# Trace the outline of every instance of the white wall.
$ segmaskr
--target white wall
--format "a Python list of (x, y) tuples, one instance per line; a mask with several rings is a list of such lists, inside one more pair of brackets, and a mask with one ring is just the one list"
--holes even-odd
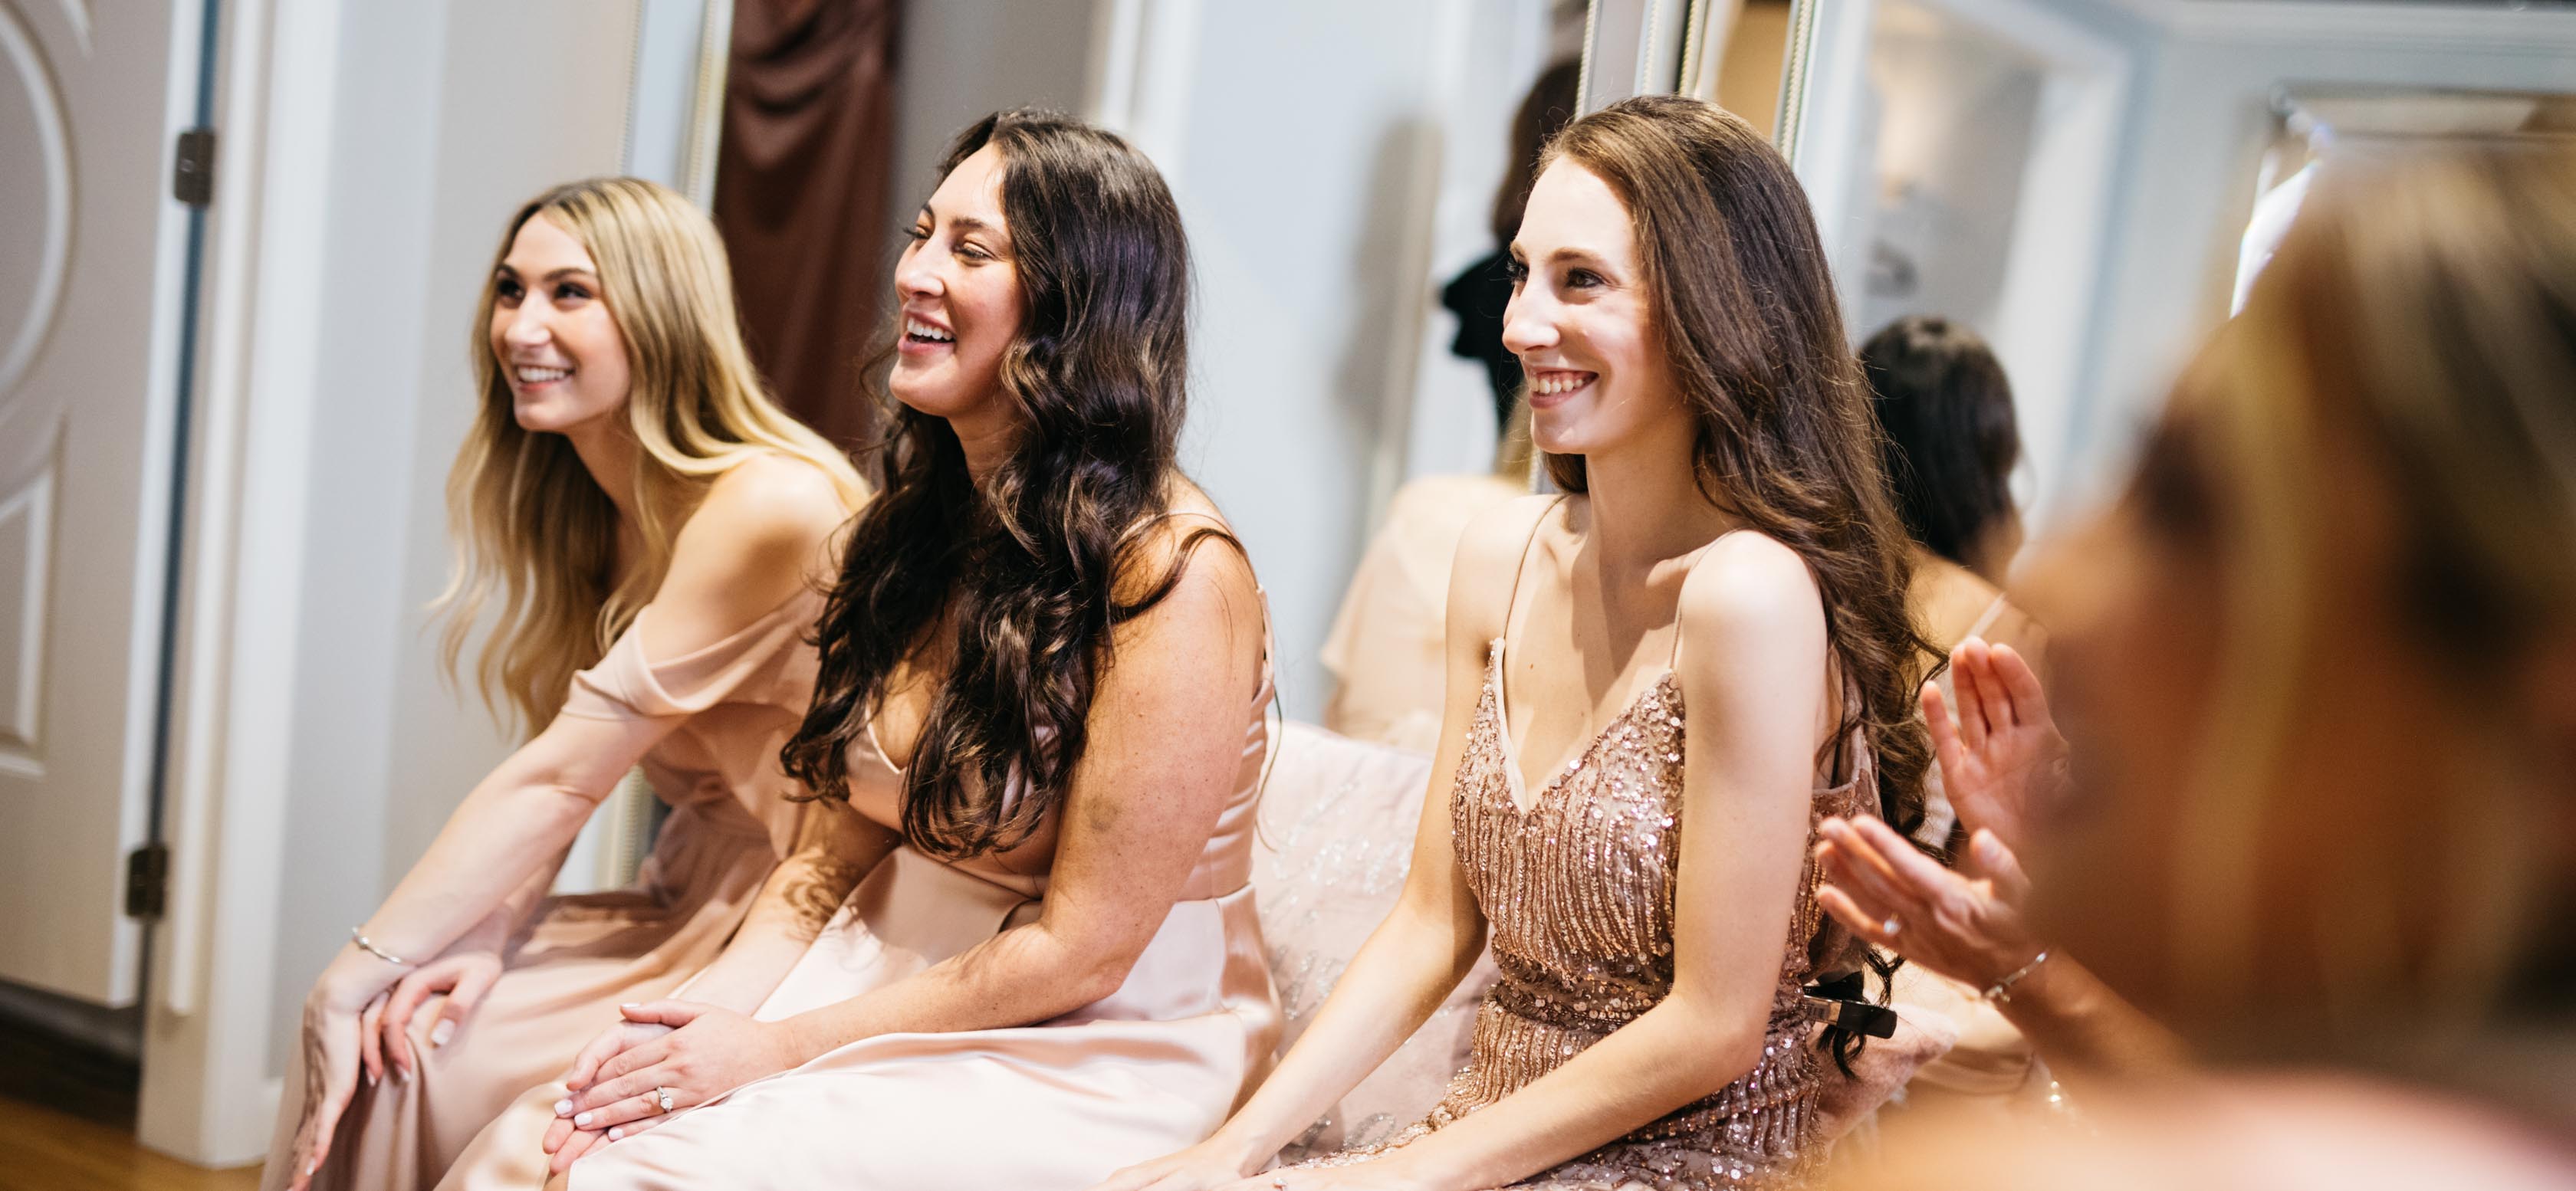
[(2098, 484), (2115, 475), (2190, 349), (2226, 316), (2239, 236), (2251, 211), (2257, 168), (2269, 138), (2272, 89), (2286, 83), (2318, 88), (2352, 84), (2576, 91), (2576, 12), (2449, 11), (2429, 13), (2430, 26), (2389, 19), (2393, 5), (2344, 3), (2295, 6), (2316, 11), (2301, 21), (2169, 32), (2158, 38), (2137, 91), (2128, 149), (2118, 185), (2123, 218), (2110, 246), (2084, 402), (2054, 448), (2068, 459), (2071, 472)]
[[(2025, 262), (2017, 252), (2002, 281), (1996, 344), (2014, 370), (2025, 444), (2036, 479), (2034, 518), (2042, 529), (2088, 507), (2121, 477), (2130, 452), (2192, 348), (2226, 316), (2238, 241), (2251, 210), (2257, 169), (2273, 128), (2270, 104), (2276, 88), (2290, 84), (2313, 90), (2359, 85), (2576, 91), (2576, 12), (2387, 3), (2158, 0), (1933, 0), (1928, 6), (1970, 15), (2021, 11), (2024, 19), (1994, 27), (2008, 39), (2076, 48), (2122, 74), (2106, 88), (2055, 75), (2039, 95), (2034, 156), (2076, 165), (2107, 180), (2101, 195), (2066, 211), (2033, 205), (2049, 178), (2030, 179), (2014, 199), (2012, 238), (2020, 246), (2033, 220), (2044, 220), (2057, 253)], [(1856, 294), (1869, 234), (1870, 153), (1882, 131), (1863, 118), (1868, 86), (1856, 64), (1867, 56), (1874, 0), (1818, 0), (1824, 7), (1799, 160), (1846, 294)], [(2048, 285), (2083, 310), (2072, 335), (2038, 342), (2008, 326), (2044, 315), (2015, 286)], [(2117, 95), (2108, 119), (2069, 118), (2069, 108)], [(2089, 146), (2065, 144), (2064, 128), (2110, 127)], [(2099, 255), (2094, 281), (2064, 284), (2086, 255)], [(1854, 310), (1874, 317), (1887, 312), (1851, 301)], [(2098, 211), (2100, 232), (2084, 229)]]
[(1562, 39), (1552, 26), (1548, 0), (1480, 0), (1465, 13), (1465, 35), (1451, 51), (1445, 95), (1433, 95), (1441, 138), (1428, 270), (1412, 300), (1422, 319), (1405, 450), (1404, 476), (1473, 473), (1489, 470), (1498, 434), (1488, 373), (1482, 364), (1451, 353), (1458, 320), (1440, 302), (1440, 289), (1495, 247), (1490, 221), (1494, 194), (1507, 170), (1513, 121), (1532, 82), (1558, 55), (1580, 55), (1579, 24)]
[(277, 1072), (293, 1044), (302, 989), (420, 852), (467, 790), (507, 751), (503, 736), (474, 699), (442, 685), (425, 605), (442, 589), (449, 571), (443, 480), (475, 408), (467, 355), (473, 309), (503, 223), (520, 203), (556, 181), (619, 171), (635, 0), (526, 5), (507, 0), (441, 0), (402, 4), (347, 3), (343, 8), (341, 54), (323, 272), (335, 294), (311, 337), (321, 389), (313, 431), (302, 621), (296, 672), (284, 869), (278, 914), (277, 989), (268, 1053)]
[(891, 292), (892, 263), (915, 211), (936, 186), (935, 165), (948, 142), (967, 125), (993, 111), (1015, 107), (1044, 107), (1080, 116), (1088, 83), (1088, 56), (1095, 0), (1052, 0), (1038, 5), (1019, 0), (912, 0), (903, 10), (897, 55), (894, 157), (887, 175), (889, 227), (882, 229), (886, 248), (879, 272)]
[(1367, 532), (1376, 445), (1405, 428), (1388, 414), (1396, 352), (1410, 361), (1428, 279), (1390, 270), (1389, 259), (1415, 258), (1412, 188), (1420, 154), (1440, 152), (1427, 59), (1440, 37), (1456, 35), (1435, 0), (1310, 0), (1296, 4), (1208, 4), (1198, 13), (1176, 190), (1192, 240), (1199, 280), (1192, 406), (1182, 460), (1236, 524), (1266, 588), (1273, 616), (1281, 696), (1291, 717), (1317, 719), (1328, 692), (1318, 653)]

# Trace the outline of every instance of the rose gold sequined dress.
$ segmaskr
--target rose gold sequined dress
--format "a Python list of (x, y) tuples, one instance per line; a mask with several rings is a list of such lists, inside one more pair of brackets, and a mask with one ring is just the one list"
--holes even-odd
[[(1502, 973), (1481, 1006), (1470, 1061), (1429, 1116), (1384, 1144), (1320, 1160), (1328, 1165), (1364, 1160), (1455, 1122), (1531, 1083), (1664, 999), (1672, 987), (1675, 888), (1683, 796), (1684, 719), (1679, 681), (1668, 669), (1521, 809), (1502, 692), (1504, 640), (1495, 639), (1450, 803), (1455, 852), (1490, 929), (1491, 953)], [(1838, 975), (1859, 966), (1860, 945), (1818, 912), (1812, 857), (1804, 868), (1770, 1012), (1762, 1058), (1753, 1069), (1713, 1094), (1590, 1153), (1513, 1186), (1552, 1191), (1646, 1187), (1662, 1190), (1777, 1186), (1794, 1180), (1814, 1162), (1815, 1104), (1821, 1080), (1838, 1075), (1811, 1043), (1816, 1030), (1800, 1017), (1802, 990), (1813, 974)], [(1837, 765), (1850, 779), (1816, 790), (1811, 818), (1866, 811), (1876, 795), (1870, 756), (1855, 732)]]

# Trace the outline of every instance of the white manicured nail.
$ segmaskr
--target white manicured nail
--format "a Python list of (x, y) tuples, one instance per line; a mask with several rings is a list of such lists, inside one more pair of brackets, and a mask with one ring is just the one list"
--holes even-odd
[(576, 1126), (587, 1126), (592, 1120), (595, 1114), (591, 1112), (584, 1112), (574, 1117), (574, 1122)]
[(435, 1025), (430, 1035), (430, 1042), (433, 1047), (443, 1047), (450, 1039), (454, 1032), (454, 1021), (443, 1019)]
[(606, 1137), (612, 1141), (620, 1140), (624, 1135), (622, 1127), (611, 1127), (607, 1132)]
[(554, 1109), (555, 1113), (560, 1116), (570, 1113), (572, 1106), (572, 1101), (568, 1098), (557, 1100)]

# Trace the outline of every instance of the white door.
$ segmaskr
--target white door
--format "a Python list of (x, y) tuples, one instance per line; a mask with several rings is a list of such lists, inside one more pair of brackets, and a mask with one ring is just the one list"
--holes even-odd
[(173, 48), (173, 8), (198, 0), (0, 0), (0, 979), (112, 1006), (136, 999), (140, 927), (123, 915), (125, 857), (146, 835), (162, 601), (184, 210), (169, 195), (174, 111), (193, 111), (192, 95), (172, 95), (174, 65), (193, 77), (194, 62)]

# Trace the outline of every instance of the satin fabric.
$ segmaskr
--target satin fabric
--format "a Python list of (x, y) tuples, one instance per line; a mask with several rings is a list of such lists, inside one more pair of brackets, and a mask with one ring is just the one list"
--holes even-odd
[[(442, 998), (431, 998), (414, 1017), (410, 1037), (420, 1061), (416, 1075), (359, 1086), (315, 1187), (402, 1191), (434, 1184), (484, 1128), (532, 1084), (561, 1076), (584, 1043), (617, 1019), (617, 1004), (666, 996), (718, 955), (795, 835), (803, 806), (783, 797), (796, 787), (777, 766), (778, 749), (801, 720), (813, 690), (816, 656), (804, 639), (822, 609), (819, 595), (801, 594), (714, 645), (659, 662), (645, 654), (640, 626), (654, 611), (646, 607), (595, 666), (577, 675), (562, 714), (641, 734), (668, 731), (639, 762), (655, 793), (674, 808), (634, 883), (619, 891), (548, 898), (505, 949), (503, 974), (443, 1047), (429, 1047), (427, 1031)], [(299, 1058), (293, 1061), (262, 1187), (281, 1188), (290, 1180), (303, 1077)]]
[[(1183, 1148), (1210, 1134), (1267, 1069), (1282, 1022), (1249, 885), (1260, 780), (1272, 740), (1265, 714), (1271, 691), (1266, 662), (1263, 684), (1248, 709), (1242, 758), (1231, 795), (1178, 901), (1117, 992), (1070, 1014), (1024, 1027), (944, 1033), (898, 1033), (865, 1038), (681, 1112), (658, 1126), (594, 1150), (572, 1166), (571, 1188), (845, 1188), (1006, 1187), (1021, 1191), (1084, 1188), (1117, 1168)], [(903, 845), (869, 873), (755, 1017), (780, 1019), (888, 986), (1039, 915), (1056, 844), (1054, 823), (1009, 852), (950, 863)], [(549, 1083), (522, 1096), (441, 1186), (459, 1188), (535, 1187), (544, 1177), (540, 1143), (563, 1087)], [(876, 822), (900, 828), (901, 775), (872, 738), (863, 738), (850, 754), (851, 806)]]

